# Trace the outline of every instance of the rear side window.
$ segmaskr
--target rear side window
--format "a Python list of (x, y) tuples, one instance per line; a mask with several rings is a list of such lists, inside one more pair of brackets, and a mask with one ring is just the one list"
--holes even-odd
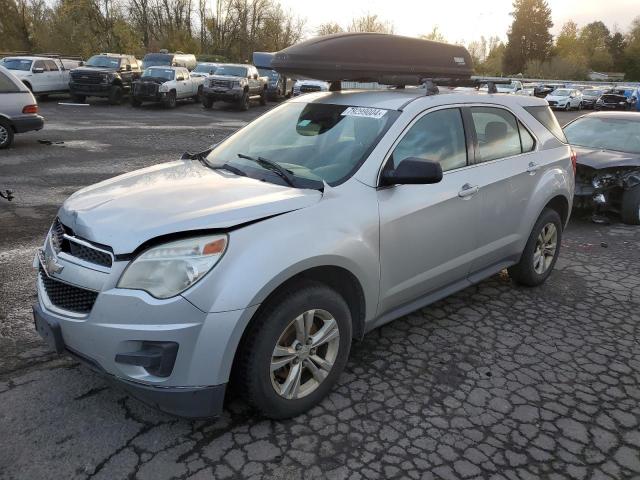
[(487, 107), (471, 107), (471, 113), (477, 136), (479, 149), (477, 161), (482, 162), (518, 155), (522, 152), (519, 130), (517, 121), (514, 115), (507, 111), (499, 108)]
[(551, 109), (547, 106), (532, 106), (523, 108), (530, 114), (557, 138), (563, 143), (567, 143), (567, 140), (561, 127)]
[(12, 93), (19, 92), (20, 88), (6, 75), (2, 72), (0, 72), (0, 93)]
[(521, 122), (518, 122), (520, 133), (521, 142), (522, 148), (522, 153), (526, 153), (534, 150), (535, 146), (535, 140), (528, 130), (523, 126)]

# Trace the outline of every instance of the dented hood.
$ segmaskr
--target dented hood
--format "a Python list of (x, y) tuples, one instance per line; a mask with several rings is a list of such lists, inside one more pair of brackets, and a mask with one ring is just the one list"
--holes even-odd
[(640, 155), (632, 153), (621, 152), (617, 151), (600, 149), (594, 149), (583, 147), (578, 147), (574, 146), (573, 148), (577, 155), (577, 164), (596, 169), (614, 168), (623, 167), (640, 167)]
[(59, 219), (77, 235), (91, 241), (110, 246), (116, 254), (132, 253), (139, 245), (155, 237), (176, 233), (207, 229), (225, 229), (249, 222), (307, 207), (319, 201), (322, 195), (319, 191), (286, 187), (246, 177), (238, 176), (224, 170), (213, 170), (196, 161), (188, 160), (161, 164), (119, 176), (80, 190), (67, 199), (59, 211)]

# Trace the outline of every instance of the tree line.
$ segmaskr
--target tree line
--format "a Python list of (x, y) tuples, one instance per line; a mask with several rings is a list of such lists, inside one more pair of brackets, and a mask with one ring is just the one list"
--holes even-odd
[[(52, 4), (44, 0), (0, 0), (0, 51), (58, 52), (86, 57), (104, 51), (132, 53), (138, 55), (163, 48), (197, 54), (204, 58), (244, 62), (250, 60), (252, 51), (278, 51), (306, 37), (306, 20), (285, 9), (275, 0), (214, 0), (212, 8), (210, 0), (57, 0)], [(477, 74), (510, 76), (520, 74), (528, 77), (545, 78), (586, 79), (589, 72), (623, 72), (626, 80), (640, 81), (640, 17), (633, 20), (627, 31), (610, 30), (601, 20), (581, 26), (571, 21), (564, 24), (555, 40), (551, 33), (552, 13), (546, 0), (513, 0), (512, 21), (505, 43), (497, 36), (475, 40), (466, 45), (473, 59)], [(394, 33), (394, 23), (369, 13), (343, 24), (331, 22), (320, 25), (313, 33), (320, 35), (342, 32), (371, 32)], [(447, 41), (435, 25), (423, 38), (438, 41)]]

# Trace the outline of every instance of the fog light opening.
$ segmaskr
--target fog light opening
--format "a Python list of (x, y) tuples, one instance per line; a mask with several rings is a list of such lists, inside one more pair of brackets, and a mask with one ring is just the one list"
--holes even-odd
[(178, 349), (178, 343), (174, 342), (142, 341), (140, 349), (136, 351), (116, 354), (115, 359), (117, 363), (142, 367), (151, 375), (162, 377), (167, 377), (171, 375), (176, 360)]

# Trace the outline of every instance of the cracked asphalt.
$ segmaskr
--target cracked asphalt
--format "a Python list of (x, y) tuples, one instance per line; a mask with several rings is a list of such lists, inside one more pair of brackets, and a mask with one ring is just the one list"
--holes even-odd
[[(262, 420), (238, 398), (230, 398), (221, 419), (190, 421), (168, 416), (147, 407), (69, 358), (51, 355), (33, 331), (30, 307), (36, 296), (31, 261), (61, 201), (80, 187), (120, 173), (175, 158), (183, 151), (204, 148), (265, 110), (259, 106), (246, 113), (218, 109), (207, 113), (196, 105), (182, 105), (170, 112), (156, 108), (110, 107), (98, 101), (90, 107), (64, 107), (51, 100), (40, 105), (48, 124), (44, 131), (17, 136), (15, 148), (0, 153), (0, 188), (13, 188), (16, 198), (10, 203), (0, 199), (0, 469), (1, 479), (163, 479), (167, 478), (382, 479), (619, 479), (640, 477), (640, 345), (640, 229), (619, 224), (594, 225), (575, 214), (566, 232), (557, 268), (544, 287), (529, 289), (513, 286), (505, 272), (376, 330), (353, 346), (350, 362), (332, 394), (311, 412), (289, 421)], [(37, 140), (61, 141), (65, 144), (41, 145)]]

